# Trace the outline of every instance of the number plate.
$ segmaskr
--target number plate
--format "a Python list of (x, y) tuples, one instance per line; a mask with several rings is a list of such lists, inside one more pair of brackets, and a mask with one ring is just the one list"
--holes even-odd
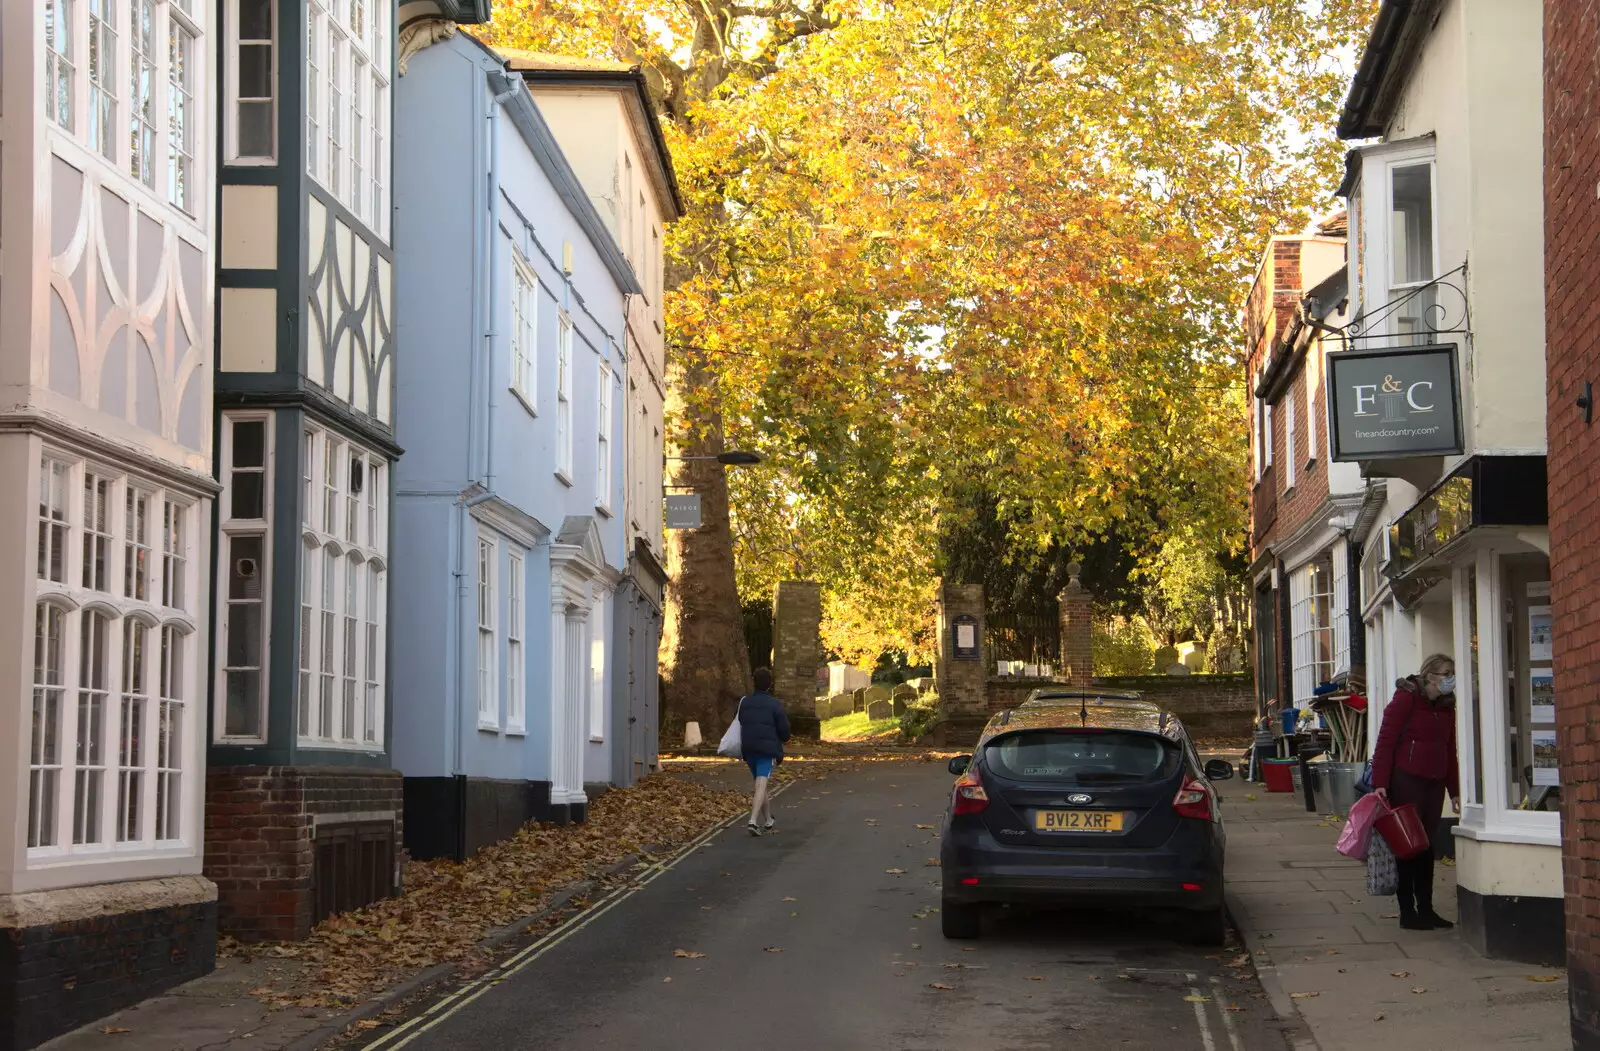
[(1117, 811), (1091, 810), (1040, 810), (1035, 813), (1035, 830), (1046, 832), (1119, 832), (1123, 831), (1124, 813)]

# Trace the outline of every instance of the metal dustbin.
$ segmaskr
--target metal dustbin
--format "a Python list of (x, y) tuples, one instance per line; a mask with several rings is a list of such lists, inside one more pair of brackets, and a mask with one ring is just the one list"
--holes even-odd
[(1359, 797), (1355, 786), (1364, 769), (1364, 764), (1350, 763), (1320, 762), (1306, 764), (1317, 812), (1323, 814), (1346, 815)]

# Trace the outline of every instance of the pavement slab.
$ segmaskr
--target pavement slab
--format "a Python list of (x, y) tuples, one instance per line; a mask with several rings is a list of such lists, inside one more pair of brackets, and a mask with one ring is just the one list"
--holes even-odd
[[(1224, 814), (1229, 828), (1229, 907), (1272, 1005), (1282, 1018), (1303, 1021), (1310, 1035), (1291, 1039), (1297, 1050), (1368, 1051), (1375, 1047), (1401, 1047), (1423, 1051), (1450, 1051), (1491, 1047), (1570, 1048), (1565, 973), (1479, 957), (1455, 931), (1405, 932), (1398, 927), (1396, 900), (1366, 896), (1364, 865), (1335, 853), (1339, 827), (1305, 811), (1301, 798), (1257, 792), (1233, 793)], [(1435, 905), (1446, 918), (1456, 919), (1454, 869), (1442, 864), (1436, 868)], [(1276, 869), (1289, 889), (1276, 894), (1263, 885), (1262, 873)], [(1240, 868), (1251, 874), (1245, 883), (1234, 879)], [(1276, 839), (1261, 834), (1270, 826)]]

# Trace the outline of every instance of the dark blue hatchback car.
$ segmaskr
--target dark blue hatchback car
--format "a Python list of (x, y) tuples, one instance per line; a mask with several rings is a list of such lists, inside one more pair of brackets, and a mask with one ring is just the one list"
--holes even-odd
[(984, 729), (974, 754), (950, 760), (950, 771), (958, 776), (942, 831), (942, 927), (946, 938), (977, 937), (985, 905), (999, 903), (1047, 906), (1145, 907), (1178, 910), (1193, 940), (1220, 945), (1226, 933), (1223, 900), (1225, 837), (1213, 782), (1234, 776), (1232, 764), (1220, 759), (1202, 765), (1178, 717), (1132, 694), (1038, 690), (1019, 707), (997, 714)]

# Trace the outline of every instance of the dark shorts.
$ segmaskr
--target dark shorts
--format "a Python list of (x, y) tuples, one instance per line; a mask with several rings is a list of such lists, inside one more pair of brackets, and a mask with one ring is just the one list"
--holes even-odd
[(757, 778), (762, 777), (771, 777), (775, 762), (775, 757), (766, 756), (762, 757), (746, 756), (745, 760), (753, 776)]

